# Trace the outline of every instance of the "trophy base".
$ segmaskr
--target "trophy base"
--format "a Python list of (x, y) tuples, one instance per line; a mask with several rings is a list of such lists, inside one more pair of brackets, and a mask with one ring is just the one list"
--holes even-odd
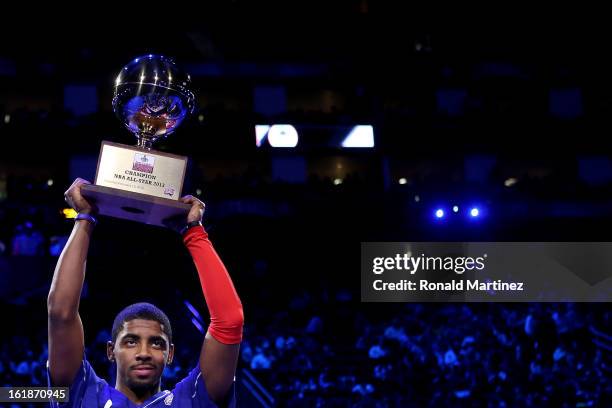
[(147, 224), (175, 228), (179, 227), (186, 223), (186, 218), (191, 206), (178, 201), (97, 185), (90, 184), (81, 186), (82, 195), (92, 204), (96, 206), (99, 214), (107, 216), (139, 222)]

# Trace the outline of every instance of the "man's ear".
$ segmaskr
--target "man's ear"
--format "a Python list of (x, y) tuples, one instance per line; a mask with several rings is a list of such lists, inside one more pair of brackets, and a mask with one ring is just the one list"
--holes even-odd
[(108, 341), (107, 344), (107, 356), (109, 360), (109, 361), (113, 362), (115, 361), (114, 348), (114, 344), (112, 341)]
[(174, 344), (171, 343), (169, 346), (169, 350), (168, 354), (167, 363), (165, 364), (169, 365), (172, 363), (174, 355), (174, 351), (175, 349)]

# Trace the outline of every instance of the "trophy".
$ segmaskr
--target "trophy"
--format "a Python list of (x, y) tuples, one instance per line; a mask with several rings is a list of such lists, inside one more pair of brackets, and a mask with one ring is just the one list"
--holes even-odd
[(114, 112), (128, 130), (136, 136), (137, 144), (133, 146), (103, 141), (101, 147), (94, 184), (81, 187), (84, 197), (98, 208), (98, 214), (160, 226), (169, 225), (169, 220), (177, 220), (188, 213), (190, 206), (179, 201), (187, 164), (187, 157), (152, 150), (152, 146), (157, 140), (162, 139), (174, 132), (195, 108), (195, 97), (190, 88), (190, 76), (182, 72), (170, 58), (152, 54), (134, 59), (121, 70), (116, 79), (114, 97), (112, 103)]

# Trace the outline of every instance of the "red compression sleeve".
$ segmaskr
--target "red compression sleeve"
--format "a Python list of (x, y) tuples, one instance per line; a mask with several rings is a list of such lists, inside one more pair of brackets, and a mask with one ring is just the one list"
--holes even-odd
[(191, 228), (185, 233), (183, 240), (191, 255), (196, 266), (206, 302), (210, 313), (211, 321), (208, 331), (215, 339), (224, 344), (236, 344), (241, 343), (244, 318), (242, 305), (231, 279), (224, 265), (216, 252), (203, 227), (197, 226)]

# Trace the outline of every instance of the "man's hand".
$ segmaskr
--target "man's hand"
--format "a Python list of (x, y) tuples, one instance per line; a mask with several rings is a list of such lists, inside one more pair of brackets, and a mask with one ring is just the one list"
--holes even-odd
[[(54, 274), (47, 300), (48, 316), (49, 371), (52, 385), (57, 386), (70, 386), (78, 371), (84, 356), (84, 335), (82, 322), (79, 313), (79, 304), (84, 282), (87, 257), (92, 229), (91, 223), (75, 223), (72, 233), (59, 258)], [(65, 193), (65, 200), (74, 210), (80, 213), (90, 213), (95, 212), (95, 207), (88, 203), (81, 194), (81, 186), (90, 183), (85, 180), (77, 178)]]
[(76, 212), (81, 213), (90, 214), (94, 212), (94, 207), (90, 204), (87, 201), (81, 194), (81, 186), (85, 184), (91, 184), (89, 181), (79, 178), (78, 177), (64, 194), (65, 200)]
[(181, 202), (191, 205), (191, 208), (187, 216), (187, 223), (195, 221), (200, 221), (201, 223), (204, 214), (205, 208), (205, 204), (200, 200), (190, 195), (188, 195), (181, 198), (180, 199)]

